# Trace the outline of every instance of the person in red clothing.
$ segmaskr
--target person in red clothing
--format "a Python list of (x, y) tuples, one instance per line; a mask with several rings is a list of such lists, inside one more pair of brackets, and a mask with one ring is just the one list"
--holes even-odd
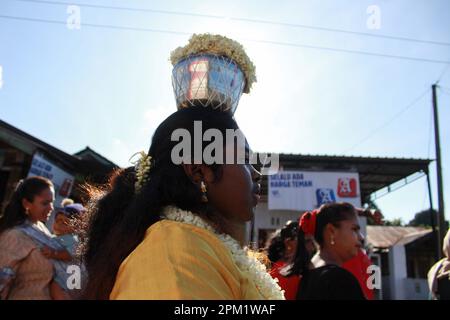
[(369, 275), (367, 272), (369, 266), (372, 264), (370, 259), (363, 249), (361, 249), (358, 254), (358, 255), (351, 259), (343, 263), (342, 267), (353, 274), (358, 281), (360, 285), (363, 292), (368, 300), (374, 300), (374, 294), (373, 289), (369, 289), (367, 282)]
[[(275, 279), (277, 279), (280, 286), (285, 292), (285, 298), (288, 300), (295, 300), (299, 284), (299, 276), (294, 275), (286, 277), (283, 274), (284, 269), (291, 263), (297, 250), (298, 221), (288, 221), (282, 229), (276, 231), (269, 241), (266, 251), (269, 259), (272, 263), (272, 267), (270, 271), (271, 276)], [(307, 249), (310, 251), (312, 257), (315, 250), (315, 245), (312, 237), (308, 243)]]
[[(360, 232), (360, 228), (357, 218), (357, 213), (354, 207), (348, 203), (330, 203), (323, 205), (318, 209), (303, 214), (300, 220), (298, 234), (297, 251), (292, 263), (281, 273), (287, 276), (299, 275), (300, 279), (296, 296), (297, 300), (367, 300), (355, 275), (342, 267), (343, 264), (357, 256), (362, 247), (364, 240)], [(318, 245), (318, 249), (314, 256), (310, 255), (307, 249), (307, 238), (312, 236)]]

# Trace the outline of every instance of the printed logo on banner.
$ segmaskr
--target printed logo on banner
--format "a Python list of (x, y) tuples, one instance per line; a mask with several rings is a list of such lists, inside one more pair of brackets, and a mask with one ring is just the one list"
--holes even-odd
[(319, 189), (317, 189), (316, 192), (318, 206), (328, 203), (336, 202), (336, 198), (333, 189), (323, 188)]
[(73, 181), (70, 179), (65, 179), (62, 186), (61, 187), (59, 193), (62, 197), (68, 197), (70, 190), (71, 190)]
[(279, 190), (272, 190), (272, 195), (275, 197), (279, 198), (281, 196), (279, 192)]
[(339, 178), (338, 181), (337, 192), (339, 197), (344, 197), (342, 198), (349, 197), (357, 197), (357, 184), (356, 179), (352, 178)]

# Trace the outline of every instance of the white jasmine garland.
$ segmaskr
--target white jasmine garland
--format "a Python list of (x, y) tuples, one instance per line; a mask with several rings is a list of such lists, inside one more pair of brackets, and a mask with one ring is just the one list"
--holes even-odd
[(148, 155), (143, 151), (139, 152), (134, 155), (140, 155), (140, 159), (139, 159), (135, 162), (136, 178), (135, 188), (136, 192), (140, 192), (140, 191), (145, 183), (147, 182), (148, 178), (147, 176), (149, 171), (151, 167), (151, 161), (152, 157)]
[(172, 206), (168, 206), (164, 208), (162, 218), (192, 225), (212, 232), (227, 248), (230, 252), (234, 261), (240, 270), (247, 275), (252, 280), (259, 291), (266, 299), (273, 300), (285, 300), (284, 292), (280, 287), (275, 279), (273, 279), (267, 271), (265, 266), (254, 257), (250, 255), (247, 248), (242, 248), (238, 241), (227, 234), (221, 234), (203, 219), (194, 213)]

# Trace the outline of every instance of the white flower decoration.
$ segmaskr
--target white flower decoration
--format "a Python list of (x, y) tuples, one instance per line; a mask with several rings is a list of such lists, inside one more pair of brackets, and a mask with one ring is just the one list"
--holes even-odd
[(252, 280), (259, 291), (266, 299), (273, 300), (285, 300), (284, 292), (280, 287), (275, 279), (273, 279), (267, 271), (265, 266), (249, 253), (248, 248), (242, 248), (238, 242), (228, 234), (220, 234), (209, 224), (204, 220), (190, 211), (183, 210), (174, 206), (168, 206), (164, 208), (162, 218), (193, 225), (211, 232), (225, 245), (231, 253), (232, 257), (238, 268)]
[(132, 158), (136, 155), (138, 154), (142, 157), (132, 164), (136, 164), (135, 165), (136, 176), (135, 189), (138, 194), (141, 190), (143, 186), (148, 180), (148, 172), (150, 171), (151, 165), (151, 161), (152, 157), (148, 155), (143, 151), (136, 153)]

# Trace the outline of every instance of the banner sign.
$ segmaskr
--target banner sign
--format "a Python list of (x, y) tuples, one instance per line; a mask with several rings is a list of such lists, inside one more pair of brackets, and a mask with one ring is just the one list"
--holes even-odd
[[(33, 157), (31, 166), (27, 177), (37, 176), (41, 176), (51, 180), (54, 186), (55, 190), (55, 199), (54, 206), (55, 208), (60, 206), (62, 200), (70, 195), (74, 182), (74, 176), (67, 172), (50, 161), (44, 158), (41, 154), (35, 153)], [(54, 212), (49, 220), (47, 224), (52, 225), (54, 217)]]
[(277, 174), (268, 176), (268, 206), (269, 210), (286, 210), (303, 211), (312, 210), (321, 206), (322, 204), (332, 202), (347, 202), (357, 207), (361, 207), (359, 179), (358, 173), (350, 172), (329, 172), (307, 171), (281, 171)]

